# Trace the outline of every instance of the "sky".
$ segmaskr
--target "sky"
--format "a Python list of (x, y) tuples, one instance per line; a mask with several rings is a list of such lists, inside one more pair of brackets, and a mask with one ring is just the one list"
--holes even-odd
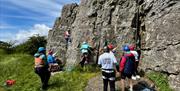
[(22, 43), (28, 39), (31, 36), (36, 35), (34, 34), (45, 35), (45, 37), (48, 33), (48, 29), (49, 31), (52, 27), (56, 18), (60, 16), (63, 5), (71, 3), (80, 3), (80, 0), (0, 0), (0, 41), (4, 41), (8, 42), (11, 41), (15, 41), (18, 43)]

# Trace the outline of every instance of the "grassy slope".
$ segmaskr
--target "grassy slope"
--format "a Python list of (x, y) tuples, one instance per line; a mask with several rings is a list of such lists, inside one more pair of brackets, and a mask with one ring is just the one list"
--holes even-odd
[[(4, 84), (7, 79), (12, 79), (16, 80), (16, 84), (14, 86), (6, 88), (7, 89), (11, 91), (39, 91), (40, 84), (40, 80), (38, 76), (34, 73), (33, 64), (33, 57), (29, 55), (25, 54), (15, 54), (9, 55), (5, 54), (0, 50), (0, 54), (4, 54), (2, 55), (0, 57), (0, 86), (4, 88), (3, 84)], [(91, 71), (84, 72), (77, 70), (75, 70), (71, 72), (64, 72), (56, 75), (52, 77), (51, 78), (49, 82), (50, 86), (48, 90), (49, 91), (83, 91), (83, 88), (86, 86), (88, 79), (98, 74)]]
[(152, 80), (153, 82), (154, 80), (154, 84), (155, 83), (159, 90), (160, 91), (174, 91), (169, 87), (168, 80), (167, 76), (161, 73), (157, 72), (151, 72), (147, 74), (148, 78)]

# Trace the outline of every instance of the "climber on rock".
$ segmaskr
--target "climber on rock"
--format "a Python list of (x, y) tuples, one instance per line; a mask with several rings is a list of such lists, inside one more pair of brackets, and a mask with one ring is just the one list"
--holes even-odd
[(140, 77), (138, 73), (138, 70), (137, 70), (139, 62), (138, 57), (139, 59), (138, 55), (139, 56), (137, 51), (135, 51), (135, 45), (129, 45), (130, 51), (134, 56), (135, 58), (135, 70), (133, 76), (132, 74), (132, 78), (133, 80), (140, 79)]
[(66, 46), (68, 46), (71, 42), (70, 34), (70, 30), (66, 31), (65, 30), (64, 37), (66, 41)]
[(128, 90), (133, 91), (133, 87), (132, 80), (131, 78), (134, 72), (135, 66), (135, 58), (133, 54), (131, 53), (128, 45), (124, 45), (126, 46), (123, 46), (124, 55), (122, 57), (120, 63), (120, 70), (119, 68), (121, 75), (121, 84), (122, 90), (120, 91), (125, 91), (125, 82), (126, 76), (128, 78), (130, 89)]
[(91, 53), (91, 49), (90, 45), (86, 42), (83, 42), (80, 49), (82, 55), (81, 56), (81, 60), (79, 64), (80, 64), (82, 68), (84, 65), (85, 63), (86, 65), (89, 61), (89, 56)]
[(110, 51), (108, 47), (106, 45), (103, 50), (104, 50), (104, 53), (101, 55), (100, 56), (98, 60), (98, 65), (101, 67), (102, 71), (102, 75), (104, 87), (104, 90), (102, 91), (107, 91), (108, 89), (107, 90), (108, 86), (108, 82), (110, 85), (110, 91), (115, 91), (115, 74), (117, 71), (115, 66), (117, 62), (116, 58), (111, 54), (110, 55)]

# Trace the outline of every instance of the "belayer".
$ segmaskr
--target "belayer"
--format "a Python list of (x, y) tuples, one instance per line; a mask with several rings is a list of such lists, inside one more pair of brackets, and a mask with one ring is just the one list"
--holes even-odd
[(50, 80), (50, 71), (48, 69), (49, 66), (48, 65), (47, 58), (45, 54), (46, 54), (46, 51), (44, 47), (39, 47), (38, 52), (34, 54), (35, 62), (35, 67), (34, 65), (35, 69), (35, 73), (40, 77), (42, 85), (41, 88), (43, 90), (47, 89), (49, 78)]
[(53, 50), (50, 49), (48, 52), (48, 55), (47, 60), (49, 65), (49, 69), (52, 73), (53, 72), (59, 71), (59, 67), (60, 68), (57, 62), (56, 61), (55, 56), (53, 56)]
[(135, 70), (132, 76), (132, 78), (133, 80), (140, 79), (140, 77), (137, 69), (138, 67), (139, 61), (138, 57), (139, 58), (138, 52), (136, 51), (135, 50), (135, 45), (129, 45), (130, 52), (134, 55), (135, 59)]
[(107, 91), (108, 87), (108, 82), (110, 86), (110, 91), (115, 91), (115, 74), (117, 71), (115, 66), (117, 62), (116, 58), (111, 54), (109, 49), (106, 45), (103, 50), (104, 50), (104, 53), (100, 55), (99, 59), (98, 60), (98, 64), (101, 68), (102, 70), (102, 74), (103, 84), (104, 88), (103, 86), (104, 91)]
[(128, 79), (130, 88), (129, 91), (133, 91), (133, 87), (132, 80), (131, 78), (134, 73), (135, 69), (135, 58), (133, 54), (131, 53), (128, 45), (124, 45), (126, 46), (123, 46), (124, 55), (122, 57), (120, 63), (120, 68), (121, 78), (121, 82), (122, 90), (120, 91), (125, 91), (125, 80), (127, 76)]

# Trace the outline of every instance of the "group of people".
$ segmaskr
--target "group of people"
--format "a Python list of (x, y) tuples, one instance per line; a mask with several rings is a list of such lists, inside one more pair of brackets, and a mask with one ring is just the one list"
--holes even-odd
[(43, 47), (39, 47), (37, 53), (34, 54), (35, 62), (34, 61), (35, 65), (34, 67), (35, 69), (35, 73), (40, 77), (42, 85), (41, 88), (42, 90), (47, 89), (48, 85), (48, 82), (50, 78), (51, 74), (51, 72), (53, 72), (59, 70), (59, 67), (56, 60), (55, 55), (54, 55), (52, 50), (49, 50), (48, 53), (47, 57), (46, 55), (46, 49)]
[[(111, 43), (110, 45), (106, 46), (103, 48), (104, 52), (105, 53), (101, 54), (98, 60), (98, 65), (101, 67), (102, 71), (102, 76), (104, 88), (104, 91), (107, 91), (108, 86), (108, 82), (110, 86), (110, 91), (115, 91), (115, 82), (116, 74), (119, 74), (121, 78), (121, 91), (125, 91), (125, 79), (128, 78), (129, 84), (130, 89), (128, 90), (133, 91), (133, 80), (136, 80), (136, 78), (140, 78), (140, 75), (139, 77), (137, 69), (139, 61), (138, 57), (138, 53), (134, 50), (135, 48), (135, 46), (133, 45), (124, 45), (123, 47), (123, 51), (124, 51), (120, 61), (119, 62), (117, 61), (115, 56), (114, 55), (114, 49)], [(116, 64), (118, 64), (118, 68), (117, 66)]]
[[(123, 51), (123, 55), (121, 56), (121, 60), (118, 61), (114, 54), (116, 49), (112, 44), (103, 47), (103, 53), (99, 56), (98, 61), (98, 66), (101, 67), (102, 72), (102, 76), (103, 82), (104, 88), (103, 86), (104, 91), (107, 91), (108, 87), (108, 83), (110, 86), (110, 91), (115, 91), (115, 83), (116, 75), (119, 75), (121, 78), (121, 91), (125, 91), (125, 79), (128, 78), (129, 84), (130, 89), (128, 90), (133, 91), (133, 80), (139, 79), (140, 77), (138, 74), (137, 68), (138, 66), (139, 60), (139, 56), (137, 52), (136, 50), (135, 52), (135, 46), (133, 45), (125, 45), (122, 47)], [(39, 47), (38, 51), (34, 54), (35, 62), (35, 73), (40, 77), (42, 85), (41, 89), (47, 89), (49, 80), (52, 72), (59, 70), (59, 66), (57, 63), (55, 55), (53, 54), (53, 50), (49, 50), (48, 53), (48, 55), (46, 55), (46, 49), (43, 47)], [(89, 55), (91, 54), (91, 50), (92, 50), (90, 46), (87, 42), (83, 42), (81, 46), (80, 50), (82, 54), (81, 56), (81, 60), (79, 64), (83, 67), (84, 65), (89, 63)]]

